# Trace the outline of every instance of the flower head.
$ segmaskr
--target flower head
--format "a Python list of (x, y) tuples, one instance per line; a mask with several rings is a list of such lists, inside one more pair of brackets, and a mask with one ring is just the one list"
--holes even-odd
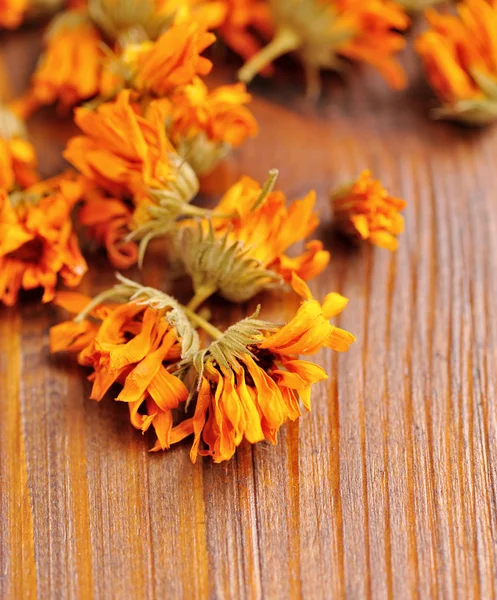
[(191, 84), (177, 89), (169, 98), (162, 101), (166, 118), (168, 135), (179, 154), (185, 158), (198, 174), (204, 174), (212, 170), (216, 165), (232, 148), (240, 146), (247, 137), (256, 135), (258, 128), (254, 117), (245, 105), (252, 99), (247, 93), (244, 84), (220, 86), (210, 91), (202, 80), (196, 76)]
[(86, 181), (83, 196), (83, 203), (78, 213), (78, 220), (85, 228), (90, 238), (106, 249), (111, 264), (118, 269), (125, 269), (130, 267), (138, 261), (138, 248), (135, 242), (126, 239), (130, 232), (133, 216), (133, 210), (129, 202), (108, 195), (101, 189)]
[(497, 4), (483, 0), (464, 0), (458, 4), (458, 15), (440, 14), (433, 10), (427, 11), (426, 16), (431, 27), (418, 38), (416, 48), (422, 59), (427, 77), (442, 104), (436, 115), (445, 118), (451, 118), (473, 124), (483, 124), (497, 119), (497, 58), (495, 50), (497, 42)]
[[(50, 330), (50, 346), (52, 352), (70, 351), (77, 352), (79, 364), (93, 369), (89, 379), (93, 382), (91, 399), (100, 401), (115, 383), (121, 387), (115, 400), (128, 403), (131, 425), (145, 433), (152, 425), (157, 436), (157, 447), (167, 449), (175, 440), (172, 411), (187, 399), (188, 391), (183, 382), (173, 373), (179, 361), (198, 349), (198, 340), (175, 300), (149, 288), (144, 288), (121, 277), (121, 284), (92, 300), (79, 295), (60, 293), (55, 302), (72, 312), (83, 310), (75, 320), (59, 324)], [(154, 295), (160, 299), (154, 303)]]
[(125, 90), (120, 93), (115, 101), (102, 104), (95, 110), (81, 108), (76, 110), (76, 122), (85, 134), (71, 139), (68, 144), (64, 156), (86, 177), (116, 196), (147, 194), (149, 189), (169, 190), (172, 194), (176, 194), (189, 201), (196, 194), (198, 182), (190, 167), (176, 155), (173, 147), (166, 136), (163, 113), (158, 105), (150, 106), (146, 119), (140, 112), (139, 107), (132, 104), (129, 90)]
[(322, 271), (329, 263), (329, 253), (323, 249), (321, 241), (308, 242), (306, 252), (292, 259), (284, 253), (295, 243), (307, 238), (319, 224), (318, 216), (314, 213), (315, 193), (311, 192), (303, 199), (295, 202), (287, 209), (285, 196), (280, 192), (272, 192), (271, 190), (278, 173), (272, 170), (270, 178), (263, 189), (252, 178), (245, 177), (229, 189), (213, 213), (223, 215), (217, 218), (201, 220), (197, 226), (187, 222), (180, 231), (182, 258), (188, 272), (192, 277), (195, 289), (217, 291), (230, 301), (241, 302), (248, 300), (263, 289), (285, 281), (291, 281), (293, 272), (305, 279), (311, 279)]
[(398, 246), (397, 238), (404, 229), (404, 220), (400, 213), (407, 205), (404, 200), (390, 196), (379, 180), (372, 179), (371, 173), (365, 170), (356, 182), (343, 188), (332, 196), (335, 222), (345, 234), (349, 234), (364, 240), (368, 240), (373, 244), (394, 251)]
[(0, 188), (8, 192), (13, 190), (16, 187), (25, 188), (30, 186), (38, 180), (38, 176), (36, 171), (37, 161), (35, 152), (33, 147), (26, 138), (27, 134), (24, 125), (22, 121), (16, 117), (14, 113), (4, 106), (0, 106)]
[(166, 96), (176, 88), (190, 83), (196, 75), (207, 75), (212, 67), (211, 61), (201, 56), (202, 52), (215, 41), (215, 36), (206, 31), (206, 27), (195, 21), (178, 23), (160, 36), (156, 42), (145, 42), (127, 47), (122, 59), (130, 72), (131, 85), (141, 93), (148, 93), (161, 97)]
[(0, 28), (15, 29), (22, 23), (25, 13), (29, 7), (29, 0), (0, 0)]
[(33, 107), (37, 104), (51, 104), (58, 101), (62, 107), (69, 108), (83, 100), (90, 99), (102, 90), (104, 54), (102, 36), (83, 8), (63, 12), (52, 21), (45, 35), (45, 48), (32, 79), (32, 88), (30, 92)]
[(240, 72), (240, 80), (248, 82), (267, 65), (283, 54), (294, 51), (298, 54), (306, 70), (309, 93), (316, 94), (319, 90), (319, 69), (324, 68), (338, 68), (341, 57), (365, 62), (377, 68), (393, 88), (402, 88), (405, 84), (405, 74), (393, 55), (404, 47), (404, 41), (397, 31), (407, 29), (409, 20), (406, 14), (398, 4), (389, 0), (270, 0), (271, 13), (276, 27), (276, 35), (267, 47), (250, 59)]
[[(251, 444), (267, 439), (275, 445), (280, 427), (288, 420), (296, 420), (301, 414), (300, 399), (306, 409), (310, 410), (311, 385), (327, 378), (326, 372), (316, 364), (299, 359), (297, 354), (310, 355), (325, 347), (345, 352), (355, 339), (353, 335), (330, 324), (329, 319), (340, 313), (348, 301), (338, 294), (329, 294), (322, 305), (314, 299), (308, 287), (297, 275), (293, 276), (294, 289), (305, 298), (292, 321), (283, 326), (276, 326), (253, 317), (246, 319), (231, 327), (207, 348), (193, 357), (192, 362), (199, 375), (199, 387), (194, 416), (182, 424), (178, 437), (195, 434), (190, 458), (195, 462), (198, 454), (212, 456), (215, 462), (229, 460), (244, 437)], [(205, 449), (200, 448), (202, 441)]]
[(7, 305), (15, 304), (20, 289), (30, 290), (40, 287), (44, 289), (43, 301), (47, 302), (53, 299), (58, 276), (70, 287), (77, 285), (86, 271), (86, 264), (80, 252), (76, 235), (73, 231), (70, 215), (72, 208), (80, 196), (80, 188), (78, 183), (62, 176), (58, 178), (37, 184), (23, 192), (15, 192), (9, 196), (3, 189), (0, 193), (0, 301)]

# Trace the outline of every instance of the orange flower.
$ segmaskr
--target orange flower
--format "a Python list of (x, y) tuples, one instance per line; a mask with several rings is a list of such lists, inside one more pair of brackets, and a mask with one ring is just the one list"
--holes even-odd
[[(80, 318), (54, 326), (50, 332), (50, 344), (52, 353), (64, 351), (78, 352), (78, 364), (93, 369), (89, 378), (93, 383), (91, 399), (100, 401), (115, 382), (120, 385), (120, 391), (115, 400), (128, 403), (131, 425), (145, 433), (153, 425), (157, 438), (157, 448), (166, 449), (176, 441), (176, 433), (172, 433), (173, 421), (173, 410), (188, 399), (188, 391), (182, 381), (170, 372), (181, 358), (183, 343), (176, 328), (167, 320), (167, 309), (157, 309), (135, 302), (114, 305), (100, 304), (97, 299), (87, 308), (92, 319), (99, 319), (100, 323)], [(90, 302), (89, 298), (61, 293), (56, 297), (56, 303), (73, 312), (79, 310)]]
[(0, 28), (15, 29), (22, 23), (25, 13), (29, 6), (29, 0), (0, 0)]
[(0, 301), (7, 305), (15, 304), (20, 289), (30, 290), (40, 287), (44, 289), (43, 301), (48, 302), (53, 298), (58, 275), (62, 278), (63, 282), (70, 287), (78, 285), (87, 268), (84, 260), (80, 253), (77, 239), (72, 227), (70, 212), (80, 196), (79, 184), (62, 176), (36, 185), (23, 192), (14, 193), (9, 197), (3, 189), (0, 193)]
[(290, 281), (294, 273), (307, 280), (316, 276), (327, 266), (330, 256), (319, 241), (310, 241), (304, 254), (291, 258), (284, 253), (289, 247), (309, 236), (319, 224), (319, 218), (313, 211), (316, 198), (314, 192), (310, 192), (304, 199), (295, 202), (287, 209), (285, 196), (280, 192), (270, 192), (278, 173), (272, 170), (270, 178), (263, 189), (252, 178), (244, 177), (229, 189), (213, 213), (225, 216), (202, 220), (197, 228), (187, 221), (180, 230), (181, 257), (188, 272), (192, 277), (196, 293), (200, 295), (209, 295), (217, 291), (227, 299), (236, 302), (246, 301), (265, 288), (273, 286), (283, 280)]
[(83, 9), (66, 11), (53, 20), (45, 35), (45, 48), (32, 79), (32, 88), (28, 95), (32, 103), (32, 110), (37, 104), (50, 104), (58, 101), (63, 108), (67, 109), (84, 100), (91, 98), (101, 92), (102, 83), (104, 55), (102, 36), (90, 20), (86, 11)]
[(401, 234), (404, 228), (404, 221), (400, 213), (406, 206), (406, 201), (390, 196), (383, 187), (380, 181), (372, 179), (370, 171), (365, 170), (354, 184), (347, 186), (332, 196), (335, 221), (344, 233), (353, 235), (364, 240), (368, 240), (373, 244), (394, 251), (398, 246), (397, 236)]
[(482, 124), (495, 120), (497, 116), (497, 58), (495, 50), (497, 43), (497, 4), (484, 0), (464, 0), (458, 4), (458, 15), (440, 14), (433, 10), (427, 11), (426, 15), (431, 28), (420, 36), (416, 43), (416, 50), (421, 56), (428, 79), (443, 105), (436, 113), (438, 117), (451, 118), (474, 124)]
[[(312, 295), (304, 281), (293, 275), (293, 287), (305, 300), (292, 320), (281, 328), (250, 318), (230, 328), (206, 350), (200, 352), (202, 361), (198, 397), (194, 416), (174, 430), (178, 439), (194, 433), (191, 458), (194, 463), (198, 454), (212, 456), (215, 462), (229, 460), (244, 437), (251, 444), (267, 439), (275, 445), (280, 427), (288, 420), (296, 420), (301, 414), (300, 399), (306, 410), (310, 410), (311, 385), (328, 378), (326, 372), (316, 364), (298, 359), (297, 354), (313, 354), (324, 347), (346, 352), (355, 339), (353, 335), (330, 324), (329, 319), (340, 313), (348, 301), (338, 294), (328, 294), (322, 306)], [(207, 449), (199, 449), (202, 440)], [(199, 364), (194, 358), (193, 365)]]
[(293, 51), (298, 53), (306, 70), (309, 92), (315, 95), (319, 90), (319, 68), (336, 68), (339, 64), (339, 57), (362, 61), (372, 65), (382, 74), (393, 88), (399, 89), (405, 86), (405, 74), (394, 56), (404, 45), (404, 41), (397, 31), (406, 29), (409, 23), (407, 15), (398, 4), (389, 0), (271, 0), (270, 5), (277, 32), (275, 36), (268, 46), (249, 60), (240, 72), (240, 80), (248, 82), (266, 66), (281, 55)]
[(146, 118), (141, 115), (138, 107), (131, 103), (129, 90), (123, 90), (114, 102), (102, 104), (95, 111), (85, 108), (76, 109), (76, 122), (85, 135), (72, 138), (69, 142), (64, 155), (83, 175), (115, 196), (146, 194), (149, 189), (169, 190), (180, 195), (184, 192), (191, 195), (188, 200), (196, 193), (196, 178), (187, 165), (183, 165), (181, 159), (175, 155), (173, 147), (167, 138), (164, 125), (164, 116), (157, 105), (150, 106)]
[(38, 180), (38, 176), (36, 172), (37, 161), (35, 152), (33, 147), (26, 139), (26, 133), (24, 125), (11, 111), (4, 107), (0, 106), (0, 188), (8, 192), (12, 191), (15, 187), (25, 188), (30, 186)]
[(106, 248), (110, 262), (118, 269), (127, 269), (138, 261), (138, 249), (136, 243), (124, 240), (130, 231), (130, 227), (132, 220), (132, 211), (122, 199), (108, 197), (101, 189), (89, 185), (84, 194), (84, 203), (78, 213), (78, 221), (87, 228), (88, 235), (100, 245)]
[(202, 52), (215, 41), (215, 36), (207, 32), (205, 27), (195, 21), (180, 23), (172, 27), (155, 42), (145, 42), (127, 47), (122, 59), (132, 73), (131, 78), (133, 87), (142, 93), (151, 93), (161, 97), (168, 95), (176, 88), (190, 83), (196, 75), (207, 75), (212, 67), (211, 61), (201, 56)]
[(180, 155), (184, 157), (194, 169), (197, 174), (204, 174), (212, 170), (218, 161), (224, 157), (232, 147), (239, 147), (247, 137), (256, 135), (258, 131), (257, 124), (252, 114), (244, 105), (251, 101), (251, 97), (247, 92), (244, 84), (220, 86), (210, 91), (200, 78), (195, 77), (192, 83), (176, 90), (169, 99), (162, 100), (170, 138)]

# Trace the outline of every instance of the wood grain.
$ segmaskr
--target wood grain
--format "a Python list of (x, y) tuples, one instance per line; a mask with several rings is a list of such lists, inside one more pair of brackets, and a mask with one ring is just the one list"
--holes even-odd
[[(334, 255), (330, 267), (311, 287), (318, 297), (336, 289), (352, 299), (339, 322), (359, 339), (346, 355), (319, 354), (318, 361), (331, 375), (315, 392), (312, 412), (282, 429), (277, 447), (243, 445), (229, 464), (189, 463), (187, 442), (165, 454), (148, 454), (150, 440), (130, 428), (126, 408), (111, 402), (90, 403), (84, 374), (67, 359), (49, 357), (47, 331), (58, 315), (31, 296), (15, 309), (0, 308), (0, 590), (1, 598), (418, 598), (494, 598), (497, 585), (497, 367), (497, 129), (471, 130), (427, 119), (432, 100), (413, 55), (404, 58), (412, 80), (407, 92), (393, 93), (371, 72), (350, 71), (345, 82), (327, 76), (323, 98), (317, 106), (304, 100), (291, 68), (276, 81), (255, 84), (254, 110), (262, 128), (258, 139), (246, 144), (204, 187), (214, 195), (243, 172), (262, 180), (273, 165), (281, 169), (279, 185), (292, 199), (315, 187), (324, 219), (320, 233)], [(328, 191), (369, 166), (393, 192), (407, 198), (406, 230), (396, 255), (366, 246), (352, 250), (330, 234)], [(60, 153), (72, 127), (47, 110), (30, 122), (30, 131), (40, 152), (43, 174), (50, 175), (61, 167)], [(17, 91), (25, 84), (39, 47), (39, 31), (29, 30), (2, 38)], [(93, 293), (109, 284), (113, 271), (97, 256), (83, 290)], [(291, 316), (296, 298), (266, 295), (263, 299), (267, 315)], [(148, 263), (144, 278), (153, 285), (171, 286), (159, 262)], [(215, 317), (221, 326), (253, 307), (215, 306)], [(219, 80), (232, 79), (234, 70), (227, 66), (218, 70)]]

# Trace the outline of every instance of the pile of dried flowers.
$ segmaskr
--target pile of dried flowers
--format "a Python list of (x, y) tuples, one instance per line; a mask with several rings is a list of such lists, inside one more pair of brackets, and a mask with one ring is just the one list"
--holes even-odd
[[(0, 0), (0, 27), (16, 29), (23, 21), (56, 13), (46, 27), (43, 51), (24, 95), (0, 107), (0, 302), (10, 307), (18, 301), (22, 290), (43, 289), (43, 298), (75, 316), (50, 330), (51, 351), (76, 353), (79, 364), (90, 369), (91, 398), (100, 401), (112, 390), (116, 400), (128, 404), (131, 425), (143, 432), (153, 429), (156, 439), (152, 450), (164, 450), (192, 435), (191, 460), (210, 455), (216, 463), (230, 459), (241, 442), (276, 441), (279, 427), (310, 409), (311, 386), (328, 377), (320, 366), (303, 358), (326, 348), (345, 353), (354, 341), (354, 335), (330, 323), (349, 302), (338, 293), (329, 293), (321, 302), (313, 297), (307, 283), (326, 269), (331, 257), (319, 239), (308, 239), (320, 224), (314, 191), (291, 203), (276, 188), (278, 171), (274, 168), (262, 184), (245, 175), (227, 190), (214, 208), (206, 209), (195, 203), (203, 176), (210, 173), (233, 150), (258, 133), (246, 86), (256, 74), (272, 75), (276, 58), (291, 52), (302, 62), (310, 95), (319, 94), (321, 68), (339, 69), (344, 61), (361, 61), (374, 66), (394, 89), (403, 88), (407, 78), (395, 55), (405, 44), (403, 33), (410, 25), (409, 13), (438, 3), (431, 0)], [(481, 125), (497, 116), (497, 3), (492, 0), (461, 0), (456, 12), (426, 11), (429, 28), (415, 42), (429, 80), (443, 104), (437, 114)], [(396, 251), (405, 201), (391, 196), (366, 170), (357, 179), (331, 194), (335, 226), (344, 235)], [(119, 270), (142, 264), (153, 239), (162, 238), (171, 263), (177, 264), (192, 281), (193, 297), (184, 304), (162, 291), (117, 275), (117, 284), (93, 298), (71, 291), (57, 291), (58, 284), (76, 288), (88, 269), (79, 245), (81, 235), (105, 251), (110, 263)], [(80, 133), (68, 141), (63, 155), (73, 168), (46, 181), (39, 178), (35, 153), (24, 123), (34, 111), (49, 103), (73, 114)], [(287, 324), (266, 321), (258, 311), (222, 331), (212, 324), (206, 303), (216, 295), (239, 305), (270, 289), (296, 293), (303, 301)], [(213, 67), (209, 52), (217, 37), (245, 60), (237, 84), (209, 87), (206, 77)], [(286, 254), (296, 244), (301, 250)]]

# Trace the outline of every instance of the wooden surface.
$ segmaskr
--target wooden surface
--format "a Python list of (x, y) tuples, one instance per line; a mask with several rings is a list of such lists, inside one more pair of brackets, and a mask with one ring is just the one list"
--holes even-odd
[[(278, 447), (242, 445), (232, 461), (218, 467), (207, 460), (191, 465), (186, 442), (166, 454), (148, 454), (151, 440), (129, 427), (126, 407), (110, 401), (90, 402), (84, 372), (67, 359), (49, 357), (47, 330), (58, 319), (55, 311), (31, 298), (15, 309), (0, 309), (0, 598), (342, 598), (493, 598), (497, 588), (497, 413), (497, 129), (469, 130), (427, 119), (432, 100), (413, 55), (405, 58), (412, 84), (405, 93), (392, 93), (374, 73), (351, 70), (345, 82), (327, 76), (324, 96), (318, 106), (306, 102), (297, 83), (292, 83), (292, 63), (277, 83), (257, 83), (254, 108), (262, 133), (233, 156), (215, 184), (227, 183), (244, 172), (262, 180), (271, 166), (281, 168), (280, 186), (292, 199), (315, 187), (324, 219), (320, 232), (333, 254), (331, 266), (311, 287), (319, 297), (334, 289), (352, 299), (339, 322), (359, 339), (347, 355), (320, 354), (317, 361), (330, 371), (330, 380), (315, 389), (312, 412), (281, 430)], [(365, 246), (353, 252), (332, 238), (329, 227), (328, 190), (350, 179), (369, 166), (393, 192), (407, 198), (406, 229), (397, 255)], [(47, 111), (30, 125), (46, 176), (61, 167), (60, 152), (71, 127)], [(32, 31), (8, 36), (3, 42), (17, 89), (22, 89), (36, 56), (39, 33)], [(82, 289), (93, 292), (110, 284), (112, 270), (98, 256)], [(265, 311), (290, 317), (297, 301), (294, 297), (265, 296)], [(149, 283), (162, 286), (168, 275), (150, 263), (144, 276)], [(217, 322), (238, 317), (243, 311), (219, 304)], [(233, 78), (233, 69), (224, 68), (219, 77)]]

